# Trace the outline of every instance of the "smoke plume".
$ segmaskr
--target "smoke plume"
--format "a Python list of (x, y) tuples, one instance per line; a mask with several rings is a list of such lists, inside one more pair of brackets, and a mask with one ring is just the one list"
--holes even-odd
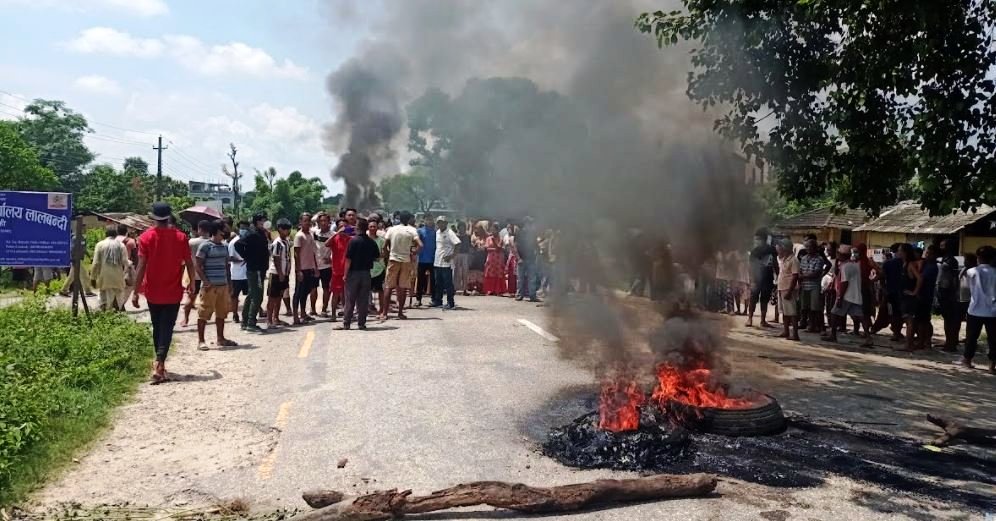
[[(632, 24), (642, 11), (678, 9), (676, 0), (581, 0), (566, 2), (507, 0), (503, 2), (408, 0), (378, 4), (383, 17), (373, 22), (364, 53), (330, 76), (329, 88), (343, 108), (329, 137), (348, 136), (348, 156), (335, 173), (347, 181), (347, 200), (362, 196), (378, 166), (395, 160), (405, 132), (400, 129), (401, 107), (432, 105), (430, 113), (449, 131), (444, 184), (456, 191), (451, 203), (471, 217), (508, 219), (535, 218), (536, 230), (557, 229), (553, 250), (558, 268), (553, 284), (573, 282), (580, 291), (568, 297), (553, 291), (548, 308), (562, 355), (588, 363), (601, 374), (622, 366), (653, 367), (644, 360), (668, 358), (670, 350), (688, 344), (680, 335), (694, 336), (695, 345), (711, 348), (722, 344), (713, 326), (691, 315), (669, 322), (669, 310), (687, 300), (684, 290), (718, 251), (732, 249), (748, 236), (753, 212), (743, 179), (744, 167), (731, 144), (720, 142), (711, 130), (714, 117), (684, 95), (689, 68), (687, 48), (658, 49), (653, 38), (637, 33)], [(615, 290), (625, 288), (635, 271), (647, 271), (651, 258), (665, 275), (657, 278), (668, 297), (652, 320), (661, 329), (655, 334), (646, 334), (646, 318)], [(417, 99), (430, 88), (440, 89), (441, 95)], [(352, 167), (354, 153), (367, 159)], [(437, 141), (430, 128), (422, 137)]]

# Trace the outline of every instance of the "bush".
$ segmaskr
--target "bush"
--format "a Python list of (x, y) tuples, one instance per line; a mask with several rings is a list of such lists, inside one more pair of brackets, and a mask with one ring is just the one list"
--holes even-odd
[(148, 369), (152, 351), (149, 329), (120, 314), (100, 313), (94, 315), (91, 327), (83, 317), (74, 320), (67, 308), (47, 309), (43, 298), (28, 298), (23, 302), (0, 309), (0, 505), (17, 500), (40, 483), (55, 468), (71, 459), (74, 452), (87, 444), (106, 423), (111, 410), (129, 394)]

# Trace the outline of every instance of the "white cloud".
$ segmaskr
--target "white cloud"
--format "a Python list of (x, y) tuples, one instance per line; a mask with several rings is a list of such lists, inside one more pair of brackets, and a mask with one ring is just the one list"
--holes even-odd
[(121, 92), (121, 87), (115, 80), (99, 75), (86, 75), (78, 78), (74, 81), (74, 86), (80, 89), (90, 92), (100, 94), (117, 94)]
[(83, 0), (76, 2), (65, 0), (0, 0), (0, 6), (11, 6), (21, 8), (50, 9), (59, 9), (72, 12), (89, 12), (97, 10), (111, 10), (145, 17), (149, 17), (168, 14), (170, 10), (164, 0)]
[(167, 35), (161, 38), (141, 38), (106, 27), (94, 27), (81, 32), (79, 36), (66, 44), (66, 48), (74, 52), (90, 54), (106, 54), (147, 58), (167, 55), (182, 66), (207, 76), (233, 75), (238, 74), (259, 77), (302, 79), (307, 77), (307, 70), (287, 59), (279, 62), (263, 49), (253, 47), (241, 42), (232, 42), (225, 44), (209, 45), (194, 36), (184, 35)]
[(275, 107), (266, 103), (262, 103), (251, 108), (250, 115), (254, 121), (263, 123), (263, 133), (270, 137), (288, 139), (306, 146), (320, 147), (321, 127), (316, 121), (298, 111), (296, 107)]
[(117, 56), (130, 56), (148, 58), (159, 56), (164, 50), (164, 43), (158, 39), (136, 38), (127, 33), (106, 27), (94, 27), (82, 31), (77, 38), (67, 43), (66, 47), (70, 50), (78, 53), (91, 54), (109, 54)]
[(163, 39), (168, 46), (169, 52), (180, 64), (205, 75), (214, 76), (229, 74), (244, 74), (252, 76), (264, 77), (268, 76), (275, 77), (300, 79), (306, 77), (308, 71), (286, 59), (280, 64), (265, 51), (240, 42), (233, 42), (221, 45), (207, 45), (195, 37), (184, 35), (167, 35)]

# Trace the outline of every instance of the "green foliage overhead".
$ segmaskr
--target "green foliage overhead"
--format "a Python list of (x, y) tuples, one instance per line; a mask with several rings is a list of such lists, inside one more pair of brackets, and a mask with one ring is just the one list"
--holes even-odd
[(0, 190), (48, 191), (54, 189), (58, 184), (58, 180), (53, 173), (39, 162), (37, 154), (22, 138), (15, 123), (0, 120)]
[(100, 428), (107, 424), (111, 410), (127, 396), (146, 372), (152, 352), (149, 329), (120, 314), (97, 313), (91, 328), (83, 318), (73, 319), (66, 308), (49, 309), (43, 299), (28, 297), (25, 301), (0, 309), (0, 506), (20, 500), (60, 466), (69, 463), (77, 451), (100, 433)]
[(914, 196), (935, 214), (996, 201), (996, 45), (992, 39), (996, 25), (996, 2), (975, 0), (932, 0), (867, 2), (856, 0), (682, 0), (684, 11), (645, 13), (636, 22), (638, 30), (652, 34), (660, 46), (689, 41), (693, 68), (688, 81), (688, 95), (705, 107), (721, 107), (724, 113), (714, 125), (719, 133), (742, 144), (745, 154), (767, 161), (779, 172), (779, 187), (788, 198), (801, 201), (832, 191), (842, 204), (876, 211), (896, 201), (915, 176)]
[(37, 152), (40, 162), (57, 176), (60, 184), (59, 188), (64, 191), (77, 193), (81, 187), (84, 167), (93, 161), (95, 157), (83, 142), (84, 136), (92, 131), (84, 117), (70, 109), (61, 101), (37, 99), (24, 108), (25, 116), (17, 123), (23, 139)]
[[(80, 181), (80, 190), (75, 203), (76, 209), (82, 211), (147, 213), (155, 198), (156, 175), (148, 173), (148, 165), (140, 157), (125, 158), (124, 170), (117, 170), (110, 164), (98, 164), (90, 168)], [(195, 200), (188, 196), (188, 188), (186, 183), (174, 179), (164, 175), (161, 180), (162, 189), (160, 199), (170, 203), (173, 208), (177, 211), (195, 205)]]

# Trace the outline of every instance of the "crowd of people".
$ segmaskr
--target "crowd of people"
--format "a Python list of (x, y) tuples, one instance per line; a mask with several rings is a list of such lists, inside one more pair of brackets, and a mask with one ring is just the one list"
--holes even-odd
[(456, 295), (514, 295), (516, 300), (539, 302), (538, 293), (549, 286), (549, 275), (544, 276), (543, 267), (553, 261), (553, 234), (537, 237), (528, 216), (519, 223), (502, 226), (492, 221), (450, 223), (447, 217), (424, 215), (416, 227), (416, 217), (408, 212), (396, 212), (390, 217), (375, 213), (364, 216), (349, 207), (336, 215), (322, 211), (302, 214), (295, 224), (284, 218), (272, 223), (264, 212), (253, 215), (250, 220), (235, 222), (229, 218), (200, 221), (189, 237), (177, 225), (169, 204), (155, 203), (149, 216), (156, 224), (134, 239), (123, 226), (108, 225), (105, 239), (96, 244), (88, 280), (97, 289), (102, 310), (123, 310), (128, 298), (137, 309), (142, 294), (148, 303), (155, 354), (152, 383), (168, 380), (165, 363), (177, 321), (182, 311), (181, 326), (187, 326), (195, 309), (199, 350), (209, 349), (206, 337), (208, 323), (215, 324), (216, 345), (223, 348), (237, 345), (224, 332), (229, 317), (247, 333), (265, 333), (318, 320), (341, 321), (336, 330), (365, 329), (371, 312), (382, 322), (392, 316), (404, 321), (409, 300), (420, 308), (428, 295), (428, 307), (454, 309)]
[(944, 352), (957, 354), (963, 322), (966, 332), (961, 364), (972, 367), (982, 329), (986, 331), (990, 372), (996, 372), (996, 248), (985, 246), (959, 260), (956, 241), (947, 240), (921, 248), (910, 243), (897, 243), (884, 253), (882, 263), (876, 263), (865, 244), (854, 246), (818, 242), (815, 236), (807, 236), (800, 248), (788, 239), (774, 239), (763, 228), (755, 234), (753, 248), (745, 255), (737, 250), (717, 253), (715, 263), (715, 278), (702, 282), (708, 289), (704, 306), (724, 313), (746, 315), (746, 327), (754, 327), (755, 313), (759, 312), (760, 328), (774, 327), (767, 320), (769, 307), (773, 312), (773, 322), (778, 322), (781, 314), (782, 337), (800, 341), (799, 330), (821, 335), (822, 340), (837, 342), (839, 333), (849, 333), (848, 317), (853, 324), (853, 334), (862, 338), (862, 347), (873, 347), (873, 336), (887, 328), (891, 331), (890, 341), (903, 343), (900, 350), (915, 351), (933, 348), (933, 315), (938, 314), (943, 320)]

